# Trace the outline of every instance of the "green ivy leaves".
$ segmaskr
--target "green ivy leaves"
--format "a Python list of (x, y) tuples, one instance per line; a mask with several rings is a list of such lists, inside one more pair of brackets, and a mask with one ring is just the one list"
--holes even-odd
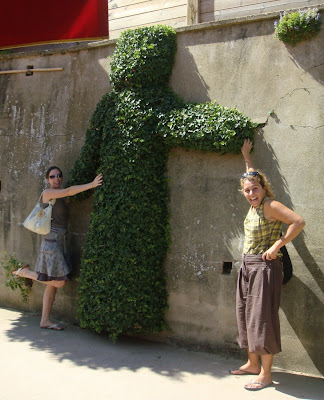
[(111, 81), (117, 88), (144, 87), (164, 85), (167, 83), (172, 70), (176, 52), (176, 47), (175, 32), (173, 28), (167, 26), (157, 25), (158, 26), (149, 27), (133, 30), (128, 30), (122, 33), (115, 51), (111, 65)]
[(13, 290), (19, 289), (21, 296), (23, 302), (27, 303), (31, 289), (31, 285), (26, 284), (27, 280), (12, 274), (12, 271), (15, 271), (22, 267), (23, 263), (19, 262), (16, 258), (16, 254), (11, 255), (5, 252), (0, 256), (0, 265), (4, 270), (5, 279), (4, 284), (6, 287), (10, 287)]
[(227, 153), (227, 152), (238, 153), (245, 138), (249, 137), (253, 140), (253, 132), (256, 125), (236, 109), (227, 108), (215, 103), (206, 103), (204, 104), (189, 104), (179, 110), (172, 111), (168, 117), (168, 121), (166, 125), (161, 124), (160, 129), (166, 139), (167, 143), (172, 147), (181, 147), (205, 151)]

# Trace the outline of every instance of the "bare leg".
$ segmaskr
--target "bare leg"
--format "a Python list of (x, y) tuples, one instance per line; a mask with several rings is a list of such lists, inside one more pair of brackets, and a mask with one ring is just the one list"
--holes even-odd
[(53, 325), (53, 324), (50, 319), (50, 315), (55, 296), (57, 289), (56, 287), (51, 286), (47, 285), (45, 289), (43, 297), (42, 317), (41, 318), (40, 327), (44, 328)]
[(67, 281), (54, 281), (56, 280), (48, 281), (39, 281), (37, 280), (38, 274), (38, 273), (29, 269), (29, 266), (25, 266), (25, 267), (18, 272), (19, 271), (13, 271), (12, 274), (20, 277), (29, 279), (34, 280), (46, 285), (51, 286), (56, 288), (60, 288), (64, 286), (66, 282)]
[(63, 328), (56, 324), (53, 324), (50, 319), (50, 315), (55, 297), (57, 289), (62, 287), (66, 284), (66, 280), (56, 281), (55, 280), (49, 281), (38, 281), (37, 279), (38, 273), (29, 269), (29, 266), (23, 266), (22, 269), (11, 272), (15, 275), (24, 278), (35, 280), (43, 284), (46, 285), (43, 297), (42, 315), (40, 325), (41, 328), (47, 328), (51, 327), (51, 329), (58, 330), (62, 330)]
[(232, 375), (244, 375), (248, 373), (256, 374), (256, 375), (260, 373), (259, 356), (259, 355), (252, 353), (251, 353), (248, 348), (248, 361), (238, 369), (230, 371)]
[(262, 366), (261, 367), (261, 371), (258, 378), (258, 379), (255, 380), (257, 381), (259, 380), (266, 384), (268, 384), (272, 382), (271, 370), (274, 356), (272, 354), (269, 354), (265, 355), (261, 355), (261, 362)]
[(268, 354), (266, 355), (261, 355), (261, 371), (259, 375), (253, 381), (246, 385), (245, 386), (246, 389), (261, 389), (265, 386), (270, 385), (272, 382), (271, 370), (274, 356), (272, 354)]

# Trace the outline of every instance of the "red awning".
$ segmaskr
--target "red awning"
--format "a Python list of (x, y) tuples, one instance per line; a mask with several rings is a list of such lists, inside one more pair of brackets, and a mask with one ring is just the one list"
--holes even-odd
[(108, 0), (56, 0), (52, 1), (40, 0), (13, 0), (4, 2), (1, 6), (0, 19), (0, 48), (10, 48), (38, 44), (67, 42), (65, 41), (98, 40), (108, 38)]

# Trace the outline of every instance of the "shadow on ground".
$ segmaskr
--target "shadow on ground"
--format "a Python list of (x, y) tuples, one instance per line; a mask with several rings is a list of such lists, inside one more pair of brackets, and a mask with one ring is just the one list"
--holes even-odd
[[(96, 370), (103, 369), (107, 371), (129, 370), (135, 372), (143, 368), (178, 381), (184, 381), (188, 374), (207, 375), (219, 380), (228, 379), (224, 385), (234, 383), (233, 379), (243, 380), (248, 377), (233, 377), (228, 373), (229, 369), (241, 365), (243, 361), (221, 357), (215, 354), (192, 351), (182, 348), (159, 343), (155, 343), (133, 338), (122, 338), (116, 343), (112, 343), (106, 335), (96, 334), (72, 325), (66, 325), (66, 330), (59, 332), (39, 328), (39, 315), (32, 313), (21, 313), (8, 311), (9, 318), (6, 324), (9, 328), (2, 332), (10, 342), (26, 342), (34, 351), (43, 351), (48, 353), (59, 362), (69, 361), (78, 366), (83, 366)], [(273, 377), (276, 392), (299, 399), (322, 400), (324, 391), (324, 379), (275, 371)]]
[(287, 398), (305, 399), (312, 400), (322, 400), (324, 391), (324, 380), (320, 378), (308, 377), (309, 376), (291, 374), (283, 372), (274, 372), (273, 375), (273, 380), (275, 384), (276, 391), (280, 392), (287, 395)]
[(23, 342), (29, 342), (32, 349), (49, 352), (60, 362), (67, 360), (72, 362), (78, 366), (85, 366), (92, 369), (119, 370), (124, 369), (136, 371), (142, 368), (147, 368), (156, 373), (182, 380), (182, 375), (188, 372), (194, 374), (209, 374), (221, 378), (228, 375), (229, 361), (224, 358), (224, 366), (220, 368), (219, 358), (212, 354), (196, 352), (170, 345), (145, 341), (140, 339), (123, 337), (113, 344), (106, 335), (91, 332), (72, 325), (65, 324), (66, 329), (60, 332), (39, 328), (39, 316), (33, 313), (15, 313), (15, 319), (10, 321), (12, 327), (4, 333), (10, 341)]

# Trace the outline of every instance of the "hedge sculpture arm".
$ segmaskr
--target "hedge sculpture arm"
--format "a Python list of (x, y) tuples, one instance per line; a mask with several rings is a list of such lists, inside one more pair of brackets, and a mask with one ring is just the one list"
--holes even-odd
[[(104, 132), (105, 122), (109, 113), (109, 109), (113, 108), (114, 103), (110, 92), (104, 96), (97, 105), (96, 109), (90, 120), (90, 125), (86, 133), (85, 142), (81, 150), (80, 156), (76, 161), (74, 166), (70, 174), (69, 185), (79, 185), (91, 180), (95, 174), (100, 173), (98, 171), (100, 164), (100, 156), (101, 148)], [(85, 192), (84, 194), (78, 195), (79, 198), (89, 196), (89, 193)]]
[(245, 138), (249, 138), (252, 142), (256, 125), (250, 119), (234, 108), (227, 108), (215, 103), (211, 102), (202, 104), (188, 104), (180, 109), (171, 111), (168, 117), (168, 121), (161, 122), (161, 130), (166, 139), (167, 143), (172, 147), (180, 147), (212, 152), (229, 153), (239, 153)]

